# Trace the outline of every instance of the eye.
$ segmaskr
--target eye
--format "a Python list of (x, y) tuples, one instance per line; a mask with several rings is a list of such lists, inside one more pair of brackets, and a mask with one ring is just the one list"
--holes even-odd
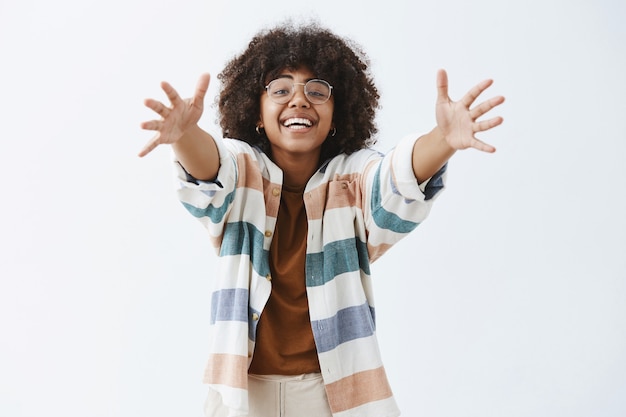
[(315, 90), (310, 90), (306, 93), (310, 96), (318, 98), (326, 97), (326, 94), (321, 91)]
[(329, 86), (322, 82), (318, 81), (311, 81), (306, 85), (307, 95), (312, 98), (316, 98), (323, 99), (329, 96)]
[(282, 79), (278, 79), (271, 82), (268, 86), (268, 92), (271, 96), (279, 98), (289, 96), (294, 86), (288, 80)]
[(289, 94), (289, 92), (287, 89), (283, 88), (284, 89), (274, 89), (270, 90), (271, 94), (275, 96), (284, 96)]

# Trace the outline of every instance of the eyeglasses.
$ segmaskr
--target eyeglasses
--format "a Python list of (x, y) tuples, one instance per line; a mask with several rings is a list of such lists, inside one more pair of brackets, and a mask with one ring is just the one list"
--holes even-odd
[(331, 95), (333, 87), (326, 81), (319, 79), (314, 79), (310, 80), (305, 83), (296, 83), (292, 80), (288, 78), (279, 78), (270, 82), (265, 88), (270, 99), (277, 104), (286, 104), (291, 100), (295, 93), (295, 86), (300, 85), (304, 86), (304, 91), (306, 99), (312, 104), (322, 104), (328, 101)]

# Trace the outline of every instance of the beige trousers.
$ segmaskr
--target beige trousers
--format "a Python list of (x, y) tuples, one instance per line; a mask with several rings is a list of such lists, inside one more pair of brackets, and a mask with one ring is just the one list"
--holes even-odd
[[(248, 379), (249, 399), (249, 417), (332, 417), (327, 398), (321, 374), (307, 374), (296, 376), (249, 375)], [(218, 394), (210, 390), (205, 406), (205, 416), (210, 417), (228, 417), (228, 412), (222, 404)]]

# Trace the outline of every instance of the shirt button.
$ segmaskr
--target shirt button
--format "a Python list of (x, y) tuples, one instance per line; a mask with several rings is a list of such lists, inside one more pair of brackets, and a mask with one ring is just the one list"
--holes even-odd
[(264, 234), (265, 234), (266, 237), (270, 237), (272, 236), (272, 232), (268, 230), (266, 230)]
[(280, 189), (278, 188), (273, 188), (272, 192), (273, 196), (277, 197), (280, 193)]
[(347, 183), (342, 183), (341, 185), (342, 189), (347, 189), (348, 187)]
[(252, 315), (252, 319), (255, 321), (256, 321), (260, 318), (259, 317), (257, 313), (253, 313)]

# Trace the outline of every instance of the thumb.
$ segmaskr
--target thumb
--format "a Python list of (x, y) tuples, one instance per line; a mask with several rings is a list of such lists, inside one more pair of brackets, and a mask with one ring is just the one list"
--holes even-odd
[(436, 82), (438, 95), (437, 100), (438, 102), (445, 101), (445, 102), (449, 101), (448, 90), (448, 79), (446, 71), (444, 69), (440, 69), (437, 73), (437, 80)]

